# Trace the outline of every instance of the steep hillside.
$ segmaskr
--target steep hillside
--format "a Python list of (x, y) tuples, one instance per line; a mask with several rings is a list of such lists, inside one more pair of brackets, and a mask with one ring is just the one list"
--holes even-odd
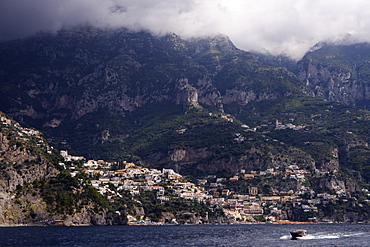
[(27, 39), (8, 42), (0, 44), (0, 55), (5, 58), (0, 63), (0, 106), (2, 110), (24, 124), (41, 129), (53, 145), (90, 158), (101, 158), (107, 160), (132, 160), (153, 167), (170, 167), (187, 174), (202, 176), (209, 174), (232, 174), (241, 170), (265, 169), (275, 167), (286, 167), (294, 163), (324, 173), (347, 172), (364, 182), (368, 181), (366, 158), (368, 143), (368, 111), (329, 103), (307, 96), (308, 88), (292, 73), (281, 65), (286, 64), (292, 67), (291, 61), (263, 57), (237, 49), (227, 37), (221, 35), (202, 39), (184, 40), (174, 34), (158, 37), (145, 32), (134, 33), (124, 29), (112, 30), (102, 30), (85, 27), (78, 29), (66, 29), (54, 35), (44, 34)]
[(0, 225), (31, 224), (51, 224), (58, 220), (78, 224), (97, 224), (103, 225), (107, 224), (107, 219), (108, 205), (104, 198), (93, 189), (83, 184), (77, 178), (72, 178), (70, 174), (60, 168), (57, 162), (63, 160), (59, 153), (48, 145), (40, 132), (34, 129), (26, 128), (23, 127), (0, 112), (0, 213)]
[[(45, 132), (51, 143), (57, 147), (63, 147), (89, 157), (120, 160), (133, 154), (148, 160), (149, 156), (143, 157), (145, 142), (164, 150), (177, 148), (185, 144), (181, 142), (172, 146), (157, 145), (152, 141), (159, 138), (173, 138), (166, 132), (173, 133), (185, 126), (190, 116), (183, 115), (192, 109), (195, 115), (206, 120), (190, 120), (197, 122), (201, 128), (196, 128), (194, 133), (186, 131), (187, 142), (186, 147), (190, 147), (197, 142), (197, 133), (208, 126), (213, 126), (203, 138), (203, 145), (197, 144), (195, 148), (204, 148), (216, 139), (215, 145), (218, 150), (224, 139), (216, 130), (222, 128), (220, 124), (224, 104), (235, 103), (245, 105), (251, 102), (277, 98), (293, 94), (300, 94), (300, 83), (294, 75), (284, 68), (270, 66), (261, 62), (253, 54), (238, 50), (225, 35), (205, 39), (186, 41), (173, 34), (162, 37), (155, 37), (145, 32), (133, 33), (123, 29), (115, 30), (100, 30), (87, 28), (60, 31), (57, 35), (39, 35), (29, 39), (2, 43), (0, 47), (0, 54), (4, 59), (0, 63), (0, 90), (1, 110), (24, 124), (38, 128)], [(159, 129), (163, 126), (169, 126), (166, 131)], [(231, 124), (232, 128), (240, 129), (240, 126)], [(208, 116), (214, 112), (213, 117)]]
[(107, 31), (93, 29), (64, 30), (56, 35), (37, 36), (31, 39), (14, 42), (8, 42), (1, 45), (0, 52), (3, 58), (0, 65), (1, 72), (1, 82), (2, 104), (7, 113), (19, 119), (23, 119), (41, 127), (56, 127), (70, 119), (77, 120), (89, 113), (95, 112), (101, 108), (106, 108), (118, 115), (123, 116), (149, 103), (168, 101), (177, 104), (199, 103), (222, 108), (222, 103), (237, 102), (244, 105), (250, 101), (274, 98), (297, 91), (298, 80), (283, 68), (272, 67), (261, 63), (253, 54), (236, 49), (227, 37), (221, 36), (201, 40), (185, 41), (173, 34), (162, 37), (154, 37), (147, 33), (132, 33), (125, 30)]
[(369, 62), (370, 56), (370, 45), (364, 42), (363, 44), (345, 45), (319, 44), (315, 50), (307, 54), (298, 64), (298, 75), (299, 79), (312, 89), (315, 95), (330, 101), (335, 101), (350, 105), (354, 105), (369, 109), (370, 91), (369, 92), (370, 68)]

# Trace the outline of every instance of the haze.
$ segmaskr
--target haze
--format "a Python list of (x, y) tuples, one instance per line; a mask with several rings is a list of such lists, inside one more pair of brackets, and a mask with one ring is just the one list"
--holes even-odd
[(341, 42), (370, 42), (370, 1), (362, 0), (221, 0), (0, 0), (0, 40), (8, 40), (26, 37), (40, 31), (48, 31), (55, 32), (64, 27), (87, 24), (103, 28), (114, 28), (123, 26), (135, 30), (148, 29), (155, 34), (164, 34), (168, 32), (173, 32), (185, 38), (190, 37), (197, 37), (221, 33), (227, 35), (239, 49), (250, 51), (268, 52), (275, 55), (282, 54), (287, 55), (295, 59), (300, 59), (310, 48), (320, 41)]

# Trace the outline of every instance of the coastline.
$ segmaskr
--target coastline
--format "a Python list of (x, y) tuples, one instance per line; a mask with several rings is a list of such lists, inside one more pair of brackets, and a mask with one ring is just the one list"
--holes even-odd
[(175, 224), (167, 223), (169, 224), (154, 222), (131, 222), (127, 224), (123, 225), (103, 225), (81, 224), (66, 223), (58, 224), (52, 224), (45, 222), (26, 224), (4, 225), (0, 225), (0, 228), (9, 227), (67, 227), (71, 226), (75, 227), (82, 226), (80, 227), (97, 226), (185, 226), (208, 225), (218, 225), (222, 226), (233, 225), (303, 225), (329, 224), (370, 224), (370, 223), (362, 222), (324, 222), (326, 221), (320, 222), (304, 222), (278, 221), (276, 222), (247, 222), (225, 223), (221, 223), (199, 224)]

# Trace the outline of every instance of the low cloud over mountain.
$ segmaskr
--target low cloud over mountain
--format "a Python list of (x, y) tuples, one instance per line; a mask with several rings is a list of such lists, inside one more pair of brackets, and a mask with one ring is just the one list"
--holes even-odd
[(297, 59), (301, 58), (308, 49), (320, 41), (345, 41), (357, 42), (370, 41), (370, 35), (367, 31), (370, 27), (370, 2), (363, 0), (329, 0), (325, 1), (313, 0), (283, 0), (279, 1), (271, 0), (174, 0), (69, 0), (1, 0), (0, 5), (0, 40), (6, 40), (25, 37), (40, 31), (56, 31), (65, 26), (87, 24), (99, 27), (128, 27), (135, 30), (148, 29), (157, 34), (162, 34), (168, 32), (174, 32), (184, 37), (197, 36), (219, 33), (227, 34), (238, 47), (245, 50), (268, 51), (274, 54), (285, 54)]

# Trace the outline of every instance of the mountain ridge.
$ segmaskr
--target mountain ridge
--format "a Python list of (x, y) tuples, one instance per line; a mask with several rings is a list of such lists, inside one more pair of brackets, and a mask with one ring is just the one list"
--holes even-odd
[[(273, 179), (264, 187), (266, 191), (289, 188), (295, 190), (309, 185), (316, 190), (334, 193), (333, 186), (348, 192), (348, 196), (362, 194), (362, 188), (367, 188), (370, 180), (370, 168), (368, 164), (369, 147), (370, 113), (366, 109), (354, 106), (356, 100), (367, 100), (363, 98), (353, 99), (349, 96), (353, 87), (347, 85), (345, 74), (352, 68), (341, 61), (347, 56), (341, 57), (332, 62), (333, 57), (326, 57), (326, 51), (318, 49), (309, 54), (294, 67), (291, 62), (282, 58), (273, 58), (238, 50), (226, 36), (218, 36), (201, 39), (185, 40), (174, 34), (158, 37), (145, 32), (134, 33), (124, 29), (108, 30), (83, 28), (62, 31), (54, 35), (46, 34), (24, 40), (0, 43), (0, 55), (5, 58), (0, 63), (0, 109), (23, 124), (40, 129), (54, 146), (88, 158), (102, 159), (110, 161), (131, 161), (145, 166), (159, 168), (171, 168), (194, 179), (212, 175), (230, 177), (243, 171), (255, 171), (271, 169), (284, 170), (292, 166), (309, 171), (310, 176), (303, 182), (293, 177), (291, 181)], [(352, 85), (367, 85), (366, 74), (361, 81)], [(358, 45), (360, 50), (366, 50), (366, 46)], [(357, 57), (357, 61), (368, 61)]]
[[(89, 113), (97, 112), (100, 108), (105, 108), (119, 116), (125, 117), (138, 108), (150, 103), (167, 101), (179, 105), (183, 105), (185, 111), (191, 105), (202, 104), (222, 110), (224, 103), (237, 102), (244, 105), (253, 100), (264, 100), (270, 98), (276, 98), (278, 94), (287, 94), (294, 86), (283, 86), (287, 79), (281, 83), (262, 81), (267, 85), (271, 85), (271, 90), (259, 91), (259, 76), (269, 78), (269, 74), (277, 73), (292, 78), (286, 71), (272, 70), (267, 66), (261, 70), (260, 64), (254, 55), (236, 49), (225, 36), (218, 36), (214, 39), (196, 40), (190, 43), (174, 35), (169, 35), (159, 38), (153, 37), (146, 33), (130, 33), (125, 30), (107, 32), (91, 29), (73, 31), (65, 31), (55, 36), (35, 37), (36, 41), (29, 50), (36, 50), (36, 61), (49, 63), (44, 65), (35, 63), (37, 67), (24, 70), (26, 83), (7, 81), (6, 74), (2, 81), (10, 84), (17, 83), (22, 89), (14, 90), (19, 92), (18, 96), (13, 95), (14, 91), (8, 91), (11, 85), (3, 85), (3, 101), (7, 114), (19, 120), (27, 117), (27, 122), (40, 129), (57, 129), (64, 120), (71, 121), (77, 120)], [(104, 40), (110, 40), (112, 52), (107, 49), (109, 42), (98, 41), (95, 45), (96, 37), (100, 37)], [(60, 47), (66, 46), (67, 50), (61, 52), (59, 61), (55, 51)], [(38, 39), (49, 40), (45, 48), (38, 48), (42, 43)], [(74, 40), (81, 37), (79, 31), (84, 34), (76, 49)], [(286, 88), (280, 93), (276, 93), (277, 84)], [(81, 65), (80, 67), (70, 66), (66, 61)], [(64, 38), (68, 39), (59, 45), (58, 40)], [(193, 59), (189, 55), (189, 49), (195, 54)], [(233, 60), (229, 61), (232, 56), (229, 52), (235, 52)], [(17, 107), (6, 107), (10, 102)], [(233, 82), (224, 83), (225, 78)], [(8, 62), (3, 71), (7, 71)], [(8, 48), (3, 51), (10, 53)], [(250, 71), (244, 71), (245, 67)], [(93, 47), (103, 47), (98, 49)], [(31, 59), (35, 59), (32, 54)]]
[[(129, 158), (153, 165), (176, 167), (195, 167), (195, 171), (209, 172), (234, 171), (229, 164), (233, 160), (239, 160), (239, 167), (250, 167), (253, 147), (265, 158), (270, 159), (265, 149), (281, 150), (275, 144), (265, 143), (264, 132), (276, 131), (276, 120), (296, 126), (310, 123), (311, 127), (297, 132), (315, 132), (314, 113), (329, 115), (330, 108), (323, 111), (319, 108), (327, 104), (308, 97), (310, 90), (287, 68), (273, 66), (259, 55), (239, 50), (224, 35), (204, 39), (184, 40), (174, 34), (159, 37), (155, 37), (146, 32), (134, 33), (121, 29), (108, 31), (90, 28), (62, 30), (56, 35), (44, 35), (21, 41), (2, 43), (1, 54), (10, 58), (10, 62), (1, 63), (1, 90), (2, 110), (19, 121), (42, 129), (55, 147), (70, 149), (88, 157), (121, 160)], [(340, 161), (327, 150), (327, 161), (317, 166), (324, 168)], [(304, 116), (306, 109), (305, 104), (311, 105), (311, 116)], [(338, 148), (336, 143), (325, 147), (331, 150)], [(241, 141), (236, 145), (236, 135), (241, 133)], [(307, 154), (306, 160), (318, 159)], [(260, 166), (267, 162), (262, 161), (255, 166)], [(252, 125), (246, 129), (242, 125)], [(360, 112), (349, 108), (348, 111)], [(272, 112), (269, 108), (277, 110)]]

